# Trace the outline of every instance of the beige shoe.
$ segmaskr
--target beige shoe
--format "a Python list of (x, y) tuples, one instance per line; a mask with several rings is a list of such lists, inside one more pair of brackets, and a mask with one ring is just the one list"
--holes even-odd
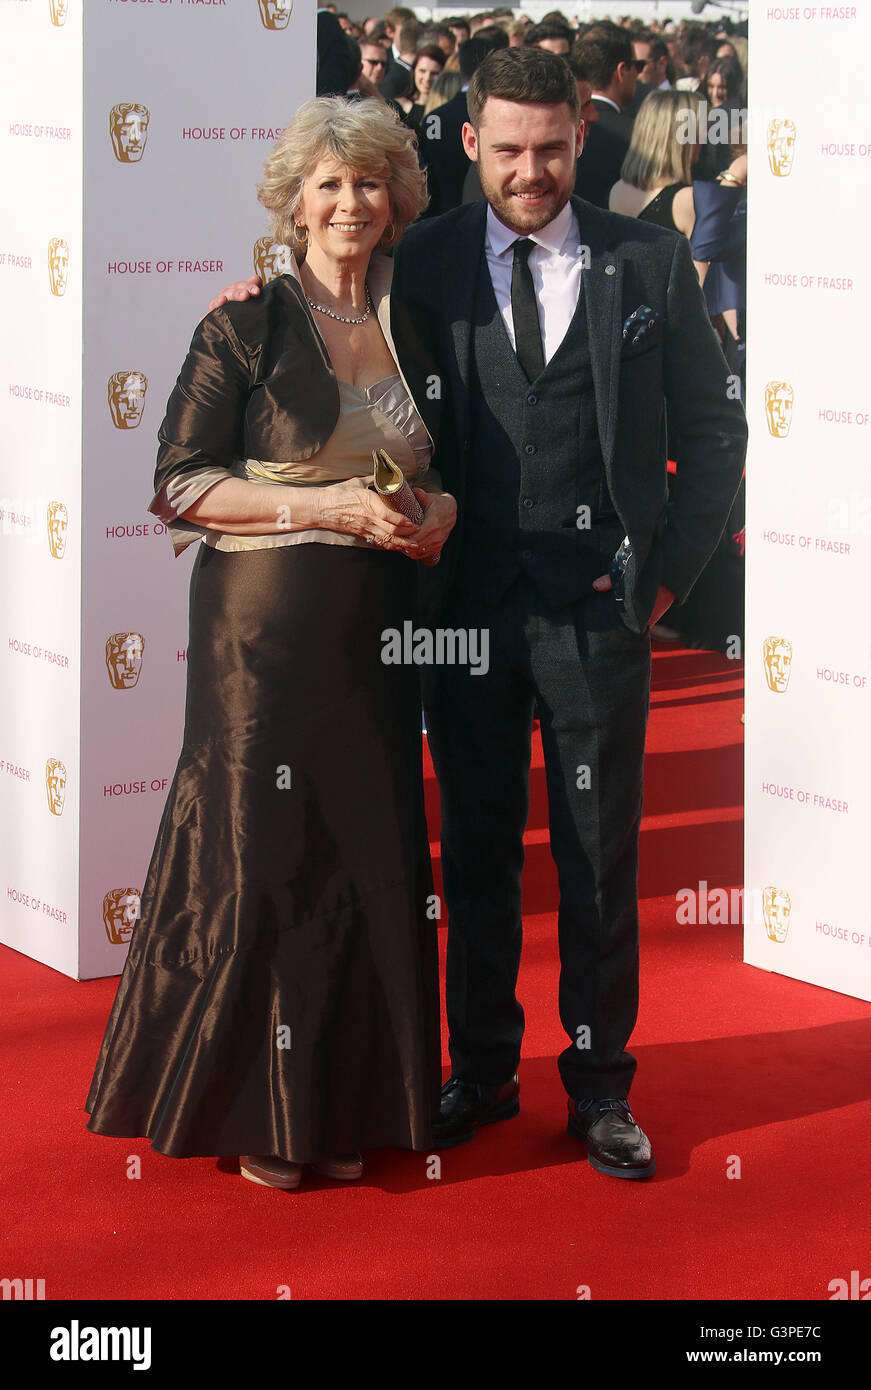
[(312, 1165), (314, 1171), (321, 1175), (337, 1181), (350, 1181), (358, 1179), (362, 1175), (363, 1166), (361, 1157), (357, 1152), (350, 1154), (333, 1155), (321, 1159)]
[(253, 1155), (242, 1155), (240, 1159), (240, 1174), (250, 1181), (263, 1185), (288, 1190), (295, 1190), (300, 1184), (303, 1171), (302, 1165), (290, 1162), (275, 1156)]

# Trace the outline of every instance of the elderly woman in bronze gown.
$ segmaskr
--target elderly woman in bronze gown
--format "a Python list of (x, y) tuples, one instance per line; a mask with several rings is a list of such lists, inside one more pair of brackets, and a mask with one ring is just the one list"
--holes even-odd
[[(272, 214), (275, 238), (294, 247), (294, 266), (247, 303), (232, 303), (207, 315), (196, 332), (161, 427), (152, 511), (168, 523), (176, 552), (200, 542), (191, 578), (186, 710), (182, 751), (163, 814), (134, 932), (86, 1104), (94, 1133), (146, 1137), (167, 1156), (239, 1154), (242, 1176), (271, 1187), (296, 1188), (306, 1165), (336, 1180), (357, 1178), (367, 1147), (427, 1148), (439, 1101), (440, 1065), (436, 926), (422, 793), (420, 708), (415, 668), (381, 661), (385, 631), (415, 618), (416, 563), (434, 563), (454, 523), (457, 508), (428, 467), (432, 444), (393, 353), (389, 324), (390, 247), (426, 204), (412, 136), (384, 104), (321, 97), (302, 106), (268, 160), (259, 198)], [(384, 449), (406, 474), (425, 513), (419, 525), (405, 519), (370, 487), (373, 449)]]

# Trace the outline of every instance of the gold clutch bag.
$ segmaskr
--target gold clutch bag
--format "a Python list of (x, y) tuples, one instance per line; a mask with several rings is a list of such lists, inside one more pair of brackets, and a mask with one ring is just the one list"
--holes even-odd
[(425, 512), (405, 478), (401, 469), (383, 449), (377, 450), (373, 449), (374, 485), (376, 490), (392, 508), (406, 517), (415, 525), (421, 525)]

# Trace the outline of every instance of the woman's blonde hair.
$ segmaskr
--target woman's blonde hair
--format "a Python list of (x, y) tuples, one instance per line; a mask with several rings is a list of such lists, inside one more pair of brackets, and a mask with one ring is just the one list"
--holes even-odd
[[(690, 183), (695, 142), (689, 138), (679, 139), (679, 133), (688, 134), (688, 129), (698, 131), (700, 100), (698, 93), (680, 90), (655, 90), (644, 98), (635, 118), (630, 146), (623, 161), (621, 177), (627, 183), (646, 192), (664, 181)], [(687, 111), (692, 111), (692, 120), (687, 120)]]
[(414, 135), (383, 101), (375, 97), (356, 100), (337, 96), (314, 98), (302, 104), (279, 138), (264, 167), (264, 177), (257, 191), (259, 201), (271, 212), (271, 226), (276, 239), (288, 245), (300, 245), (295, 235), (294, 215), (300, 206), (304, 181), (321, 159), (332, 158), (360, 174), (386, 180), (393, 205), (392, 234), (380, 244), (384, 247), (392, 246), (427, 205), (426, 179), (418, 164)]

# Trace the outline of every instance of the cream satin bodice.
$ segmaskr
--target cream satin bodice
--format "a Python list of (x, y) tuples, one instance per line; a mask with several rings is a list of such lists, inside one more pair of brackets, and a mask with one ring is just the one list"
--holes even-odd
[[(336, 427), (321, 449), (305, 460), (289, 461), (237, 460), (231, 475), (255, 482), (304, 487), (323, 486), (372, 473), (371, 450), (383, 447), (414, 485), (421, 486), (429, 468), (431, 442), (427, 431), (397, 372), (365, 389), (338, 380), (340, 410)], [(206, 466), (164, 486), (152, 509), (167, 524), (176, 554), (197, 538), (220, 550), (239, 551), (313, 542), (348, 545), (366, 545), (365, 539), (350, 534), (319, 529), (264, 535), (239, 536), (206, 529), (184, 519), (180, 514), (195, 503), (212, 485), (228, 476), (226, 469)]]

